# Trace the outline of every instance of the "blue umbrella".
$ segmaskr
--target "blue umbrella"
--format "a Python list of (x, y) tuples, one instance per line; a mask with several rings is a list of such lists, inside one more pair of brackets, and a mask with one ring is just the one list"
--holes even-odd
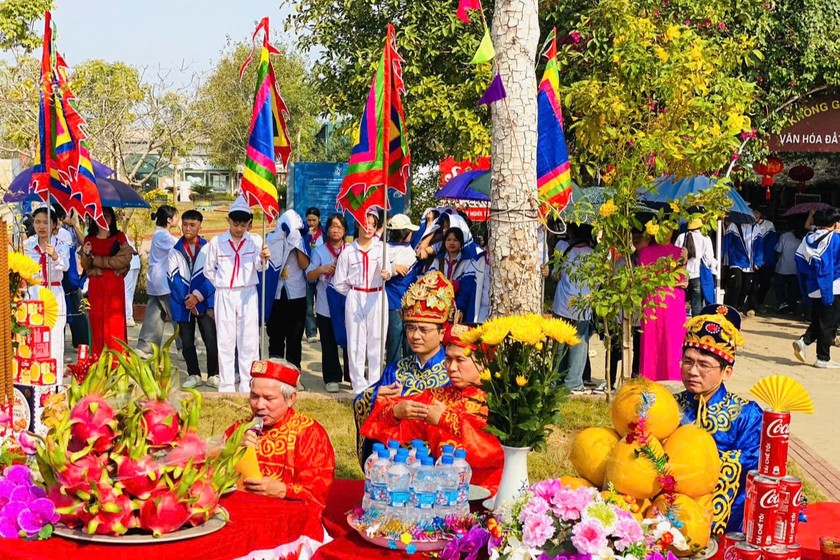
[(438, 198), (453, 198), (471, 200), (489, 201), (490, 189), (490, 171), (486, 170), (472, 170), (458, 174), (436, 192), (435, 195)]
[[(717, 179), (707, 177), (702, 175), (680, 179), (670, 176), (661, 178), (656, 181), (653, 191), (643, 193), (642, 197), (645, 203), (653, 208), (664, 207), (674, 201), (683, 199), (688, 196), (697, 194), (712, 187)], [(752, 211), (747, 203), (739, 193), (733, 189), (728, 189), (728, 195), (733, 204), (728, 216), (731, 222), (742, 224), (752, 224), (756, 221)]]
[(102, 205), (118, 208), (151, 208), (150, 204), (131, 186), (115, 179), (97, 178), (97, 188), (99, 192)]

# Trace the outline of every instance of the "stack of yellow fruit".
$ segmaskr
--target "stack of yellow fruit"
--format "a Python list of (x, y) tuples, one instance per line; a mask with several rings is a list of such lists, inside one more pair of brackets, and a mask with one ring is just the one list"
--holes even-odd
[[(674, 397), (663, 385), (643, 380), (625, 384), (617, 393), (611, 408), (613, 429), (598, 427), (587, 428), (578, 434), (572, 444), (571, 461), (581, 478), (566, 480), (575, 484), (586, 484), (605, 490), (611, 485), (615, 490), (632, 498), (638, 506), (639, 516), (653, 517), (658, 512), (671, 512), (682, 524), (681, 531), (690, 545), (690, 550), (681, 554), (693, 553), (707, 545), (711, 532), (712, 516), (711, 497), (719, 476), (721, 463), (714, 440), (704, 429), (693, 425), (680, 426), (680, 409)], [(662, 491), (661, 478), (663, 474), (670, 475), (675, 481), (673, 504), (669, 509), (666, 493)], [(640, 420), (639, 411), (645, 411), (642, 423), (647, 440), (641, 443), (636, 436)], [(667, 462), (661, 461), (658, 467), (650, 453), (659, 460), (667, 455)]]

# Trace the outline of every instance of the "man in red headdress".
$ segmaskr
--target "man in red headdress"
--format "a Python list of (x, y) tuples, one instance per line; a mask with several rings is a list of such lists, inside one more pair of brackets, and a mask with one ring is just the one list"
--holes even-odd
[(419, 394), (400, 397), (381, 397), (376, 400), (372, 412), (361, 428), (362, 436), (384, 442), (392, 438), (404, 443), (417, 439), (427, 441), (432, 454), (439, 455), (441, 447), (447, 444), (466, 449), (468, 462), (472, 468), (472, 483), (483, 486), (495, 493), (500, 481), (503, 462), (503, 453), (498, 438), (486, 432), (487, 420), (486, 394), (479, 386), (482, 366), (476, 363), (471, 353), (475, 348), (461, 340), (461, 335), (470, 330), (466, 325), (454, 325), (444, 330), (445, 366), (452, 385), (428, 389)]
[[(255, 361), (251, 367), (250, 404), (253, 419), (261, 423), (261, 427), (247, 431), (241, 444), (255, 448), (262, 479), (245, 479), (244, 486), (247, 491), (273, 497), (307, 501), (323, 510), (335, 470), (335, 454), (328, 435), (321, 425), (307, 416), (293, 410), (300, 373), (294, 365), (282, 359), (272, 359), (265, 361)], [(227, 437), (235, 430), (239, 422), (227, 430)]]

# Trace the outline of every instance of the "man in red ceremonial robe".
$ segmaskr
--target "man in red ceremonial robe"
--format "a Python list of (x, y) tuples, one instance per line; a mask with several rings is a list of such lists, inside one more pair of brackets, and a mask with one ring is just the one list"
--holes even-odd
[(361, 432), (365, 437), (384, 442), (392, 438), (404, 444), (418, 438), (427, 441), (432, 452), (439, 455), (442, 445), (449, 444), (466, 449), (468, 461), (472, 469), (472, 484), (483, 486), (495, 493), (500, 481), (503, 463), (503, 453), (498, 438), (486, 432), (487, 419), (486, 395), (479, 387), (480, 367), (469, 354), (473, 349), (459, 337), (470, 328), (463, 325), (456, 325), (446, 329), (443, 340), (446, 347), (445, 366), (451, 381), (451, 385), (429, 389), (418, 395), (378, 398), (370, 415), (362, 427)]
[[(300, 373), (296, 367), (285, 360), (273, 359), (266, 361), (255, 361), (251, 367), (250, 404), (254, 419), (259, 419), (262, 423), (261, 429), (250, 429), (243, 438), (242, 444), (255, 448), (260, 470), (264, 478), (244, 480), (244, 486), (247, 491), (272, 497), (304, 501), (323, 510), (335, 471), (335, 453), (325, 429), (317, 422), (292, 408), (297, 396), (297, 389)], [(238, 427), (239, 422), (225, 432), (228, 436)]]

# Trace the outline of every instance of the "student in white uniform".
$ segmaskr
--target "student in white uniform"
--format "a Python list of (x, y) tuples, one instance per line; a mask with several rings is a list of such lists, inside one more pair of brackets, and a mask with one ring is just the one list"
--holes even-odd
[[(65, 296), (62, 284), (64, 273), (69, 267), (69, 246), (51, 233), (57, 224), (57, 216), (46, 205), (36, 209), (33, 214), (33, 224), (36, 234), (24, 240), (24, 253), (39, 264), (41, 270), (37, 275), (42, 281), (44, 286), (48, 286), (55, 296), (58, 304), (59, 311), (57, 321), (50, 334), (51, 358), (56, 359), (57, 375), (57, 383), (61, 385), (64, 366), (64, 333), (66, 321), (66, 307)], [(41, 286), (34, 286), (29, 289), (28, 297), (38, 300), (38, 291)]]
[(136, 326), (133, 315), (133, 302), (137, 284), (141, 268), (141, 260), (139, 255), (136, 251), (136, 248), (130, 239), (128, 243), (136, 253), (132, 257), (129, 270), (125, 277), (126, 314), (126, 326), (131, 327)]
[(215, 287), (215, 318), (219, 358), (220, 392), (236, 392), (234, 357), (237, 351), (240, 376), (239, 392), (249, 392), (251, 363), (259, 358), (259, 344), (257, 271), (262, 269), (264, 260), (270, 259), (270, 252), (267, 246), (258, 247), (247, 232), (252, 215), (244, 198), (240, 196), (231, 206), (228, 216), (229, 230), (211, 239), (204, 249), (206, 256), (204, 274)]
[[(370, 385), (378, 381), (381, 375), (383, 358), (381, 350), (381, 342), (384, 335), (382, 321), (383, 306), (382, 293), (384, 280), (390, 279), (391, 273), (383, 264), (382, 244), (374, 236), (380, 225), (377, 212), (369, 212), (366, 217), (367, 227), (357, 225), (358, 239), (344, 249), (337, 261), (332, 284), (338, 292), (347, 296), (345, 311), (350, 376), (353, 391), (359, 395)], [(368, 376), (365, 378), (365, 364), (367, 360)], [(387, 314), (385, 318), (387, 330)]]
[(268, 317), (267, 328), (269, 357), (286, 359), (300, 369), (302, 356), (302, 340), (305, 326), (307, 306), (307, 282), (304, 273), (310, 262), (302, 237), (303, 219), (293, 210), (287, 210), (281, 216), (274, 231), (268, 234), (265, 241), (273, 257), (266, 275), (266, 313)]
[(152, 237), (148, 260), (147, 283), (146, 289), (148, 297), (146, 314), (139, 335), (136, 349), (141, 356), (147, 355), (152, 352), (152, 344), (160, 346), (163, 338), (165, 321), (171, 321), (172, 317), (170, 306), (170, 289), (168, 281), (168, 263), (169, 255), (179, 238), (170, 233), (170, 228), (177, 226), (179, 222), (179, 214), (175, 207), (168, 205), (161, 205), (151, 216), (156, 224), (156, 230)]

